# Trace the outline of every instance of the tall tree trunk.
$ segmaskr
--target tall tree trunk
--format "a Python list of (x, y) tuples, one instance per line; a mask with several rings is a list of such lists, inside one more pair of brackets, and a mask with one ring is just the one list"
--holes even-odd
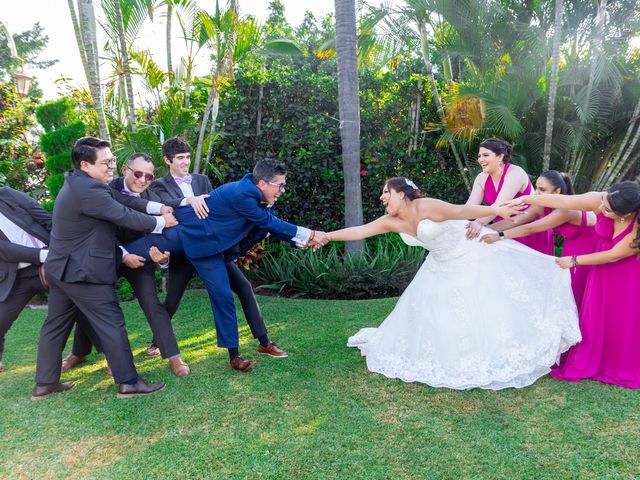
[(120, 47), (123, 65), (124, 76), (126, 85), (126, 94), (130, 129), (133, 133), (137, 131), (136, 123), (135, 107), (132, 83), (130, 66), (128, 54), (128, 50), (124, 31), (124, 27), (121, 9), (120, 0), (113, 0), (114, 8), (116, 19)]
[(73, 0), (68, 0), (68, 5), (69, 9), (75, 36), (85, 75), (88, 86), (90, 83), (89, 68), (85, 49), (81, 31), (76, 12)]
[(81, 29), (84, 47), (87, 60), (89, 85), (98, 119), (98, 124), (99, 134), (102, 139), (110, 140), (103, 104), (99, 72), (99, 56), (97, 42), (95, 15), (93, 7), (92, 0), (78, 0), (78, 8), (80, 19), (79, 25)]
[(173, 8), (172, 4), (170, 0), (167, 1), (166, 26), (166, 46), (167, 66), (167, 70), (169, 81), (169, 86), (173, 86), (174, 82), (174, 76), (172, 64), (172, 44), (171, 40), (172, 22)]
[(632, 166), (636, 165), (638, 155), (630, 159), (631, 154), (634, 150), (637, 143), (640, 138), (640, 126), (636, 131), (633, 139), (629, 145), (627, 149), (620, 162), (620, 169), (615, 177), (611, 177), (610, 182), (612, 184), (614, 180), (616, 181), (620, 181), (624, 179), (630, 170)]
[(205, 164), (209, 166), (210, 162), (212, 153), (216, 129), (216, 125), (219, 109), (219, 92), (214, 98), (211, 115), (211, 124), (209, 137), (209, 141), (206, 155), (205, 160)]
[[(363, 221), (362, 203), (360, 177), (360, 127), (359, 94), (357, 62), (357, 46), (355, 0), (334, 0), (335, 12), (336, 41), (339, 99), (340, 129), (341, 136), (344, 179), (345, 205), (345, 227), (361, 225)], [(358, 253), (364, 249), (364, 240), (354, 242), (347, 242), (346, 253)]]
[[(434, 75), (428, 45), (428, 40), (425, 20), (421, 18), (417, 18), (418, 28), (420, 36), (421, 48), (422, 56), (430, 83), (433, 99), (441, 122), (446, 127), (447, 123), (442, 104), (440, 100)], [(454, 141), (449, 139), (449, 145), (465, 185), (469, 193), (471, 192), (471, 185), (464, 166), (457, 151)]]
[(202, 150), (206, 131), (209, 119), (216, 100), (219, 96), (218, 83), (218, 71), (217, 67), (212, 74), (212, 83), (200, 128), (193, 169), (194, 173), (199, 173), (202, 156)]
[(422, 76), (418, 76), (417, 92), (415, 101), (411, 103), (410, 109), (411, 127), (409, 147), (407, 153), (410, 155), (417, 150), (417, 144), (419, 132), (422, 89)]
[(545, 140), (543, 152), (543, 172), (549, 170), (551, 153), (553, 129), (555, 114), (555, 107), (558, 82), (560, 47), (562, 35), (562, 28), (564, 4), (562, 0), (556, 0), (555, 11), (554, 33), (552, 57), (552, 69), (549, 87), (549, 99), (547, 113)]
[(264, 95), (264, 85), (261, 83), (259, 87), (259, 92), (257, 108), (256, 123), (256, 139), (252, 158), (254, 162), (256, 161), (257, 149), (258, 149), (259, 139), (261, 133), (262, 113), (262, 106)]

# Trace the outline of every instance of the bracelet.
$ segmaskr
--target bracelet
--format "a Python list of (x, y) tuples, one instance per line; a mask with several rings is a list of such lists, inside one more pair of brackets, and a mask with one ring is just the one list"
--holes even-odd
[(577, 255), (572, 255), (572, 265), (574, 268), (578, 266), (579, 264), (577, 259)]
[(317, 231), (313, 230), (312, 229), (310, 237), (308, 241), (308, 243), (309, 243), (314, 239), (316, 232)]

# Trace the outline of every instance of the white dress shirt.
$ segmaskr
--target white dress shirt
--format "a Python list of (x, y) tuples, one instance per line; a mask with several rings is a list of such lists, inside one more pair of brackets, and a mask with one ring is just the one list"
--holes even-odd
[[(40, 259), (41, 263), (45, 261), (49, 250), (44, 249), (45, 244), (37, 238), (31, 235), (13, 222), (0, 211), (0, 229), (11, 243), (33, 248), (40, 248)], [(22, 269), (32, 264), (31, 263), (23, 262), (18, 263), (18, 269)]]

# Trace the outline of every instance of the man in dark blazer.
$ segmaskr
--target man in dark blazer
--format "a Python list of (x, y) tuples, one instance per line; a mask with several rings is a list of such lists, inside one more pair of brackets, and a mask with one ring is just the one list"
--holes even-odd
[(172, 214), (155, 217), (136, 212), (117, 202), (108, 184), (112, 180), (116, 162), (111, 152), (109, 143), (89, 136), (77, 141), (72, 150), (73, 170), (66, 175), (65, 182), (55, 201), (49, 254), (45, 263), (47, 281), (50, 286), (48, 315), (41, 330), (36, 369), (36, 385), (31, 399), (42, 399), (53, 393), (67, 391), (76, 385), (72, 382), (60, 383), (61, 355), (72, 326), (74, 313), (81, 311), (97, 334), (116, 382), (120, 384), (118, 398), (154, 393), (163, 388), (165, 383), (151, 384), (137, 375), (122, 314), (114, 287), (119, 253), (115, 234), (117, 225), (140, 231), (157, 232), (176, 223)]
[[(168, 359), (169, 365), (174, 375), (185, 378), (190, 372), (189, 368), (182, 358), (171, 323), (171, 319), (158, 297), (155, 274), (157, 266), (152, 262), (145, 262), (144, 258), (128, 252), (121, 246), (123, 256), (121, 264), (118, 269), (118, 276), (128, 280), (143, 311), (164, 358)], [(152, 202), (161, 203), (161, 199), (147, 188), (154, 177), (154, 166), (152, 158), (143, 153), (133, 153), (122, 168), (122, 176), (115, 179), (110, 183), (111, 187), (127, 196), (142, 198)], [(82, 326), (77, 326), (75, 333), (72, 351), (63, 362), (62, 369), (66, 370), (85, 361), (92, 348), (92, 343), (88, 334)], [(143, 232), (120, 227), (117, 230), (117, 238), (120, 243), (130, 242), (142, 236)]]
[(263, 238), (266, 231), (279, 238), (289, 240), (301, 247), (311, 245), (322, 246), (329, 240), (324, 232), (317, 232), (285, 222), (275, 217), (268, 206), (273, 205), (285, 190), (286, 165), (274, 160), (264, 160), (257, 163), (252, 174), (245, 175), (242, 180), (225, 184), (212, 191), (206, 202), (209, 211), (206, 219), (200, 219), (196, 211), (189, 207), (179, 207), (175, 213), (180, 223), (176, 228), (166, 230), (162, 235), (147, 235), (125, 246), (128, 251), (148, 258), (150, 246), (155, 246), (161, 250), (185, 255), (196, 268), (208, 291), (215, 322), (218, 346), (228, 349), (232, 368), (247, 372), (256, 362), (252, 360), (246, 360), (239, 356), (237, 322), (234, 302), (225, 265), (236, 256), (252, 246), (256, 239)]
[(40, 268), (48, 254), (47, 246), (50, 240), (51, 216), (30, 196), (9, 187), (1, 187), (0, 192), (0, 373), (3, 369), (2, 356), (3, 358), (5, 335), (31, 298), (36, 294), (46, 290), (40, 275)]
[[(191, 148), (182, 138), (174, 137), (163, 143), (163, 158), (169, 169), (167, 175), (153, 182), (150, 188), (158, 195), (163, 203), (174, 208), (190, 204), (199, 218), (205, 218), (209, 212), (206, 201), (213, 188), (207, 175), (189, 173), (191, 158)], [(231, 290), (238, 296), (247, 322), (254, 337), (259, 340), (258, 353), (277, 358), (286, 358), (288, 354), (269, 339), (266, 326), (251, 285), (235, 262), (231, 261), (226, 264)], [(183, 255), (173, 255), (169, 267), (165, 306), (171, 317), (175, 314), (188, 284), (195, 273), (195, 268)], [(156, 337), (147, 350), (147, 356), (156, 356), (162, 350), (157, 347)]]

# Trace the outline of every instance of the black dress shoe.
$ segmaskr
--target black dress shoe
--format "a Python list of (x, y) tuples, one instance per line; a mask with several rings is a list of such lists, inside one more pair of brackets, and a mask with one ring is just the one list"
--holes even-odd
[(166, 383), (161, 382), (159, 383), (151, 384), (141, 377), (138, 377), (137, 383), (133, 384), (120, 384), (118, 393), (116, 398), (127, 398), (144, 395), (149, 395), (154, 393), (164, 388)]
[(57, 383), (41, 386), (36, 386), (33, 388), (31, 400), (41, 400), (47, 398), (50, 394), (62, 392), (67, 391), (75, 387), (77, 385), (73, 382), (57, 382)]

